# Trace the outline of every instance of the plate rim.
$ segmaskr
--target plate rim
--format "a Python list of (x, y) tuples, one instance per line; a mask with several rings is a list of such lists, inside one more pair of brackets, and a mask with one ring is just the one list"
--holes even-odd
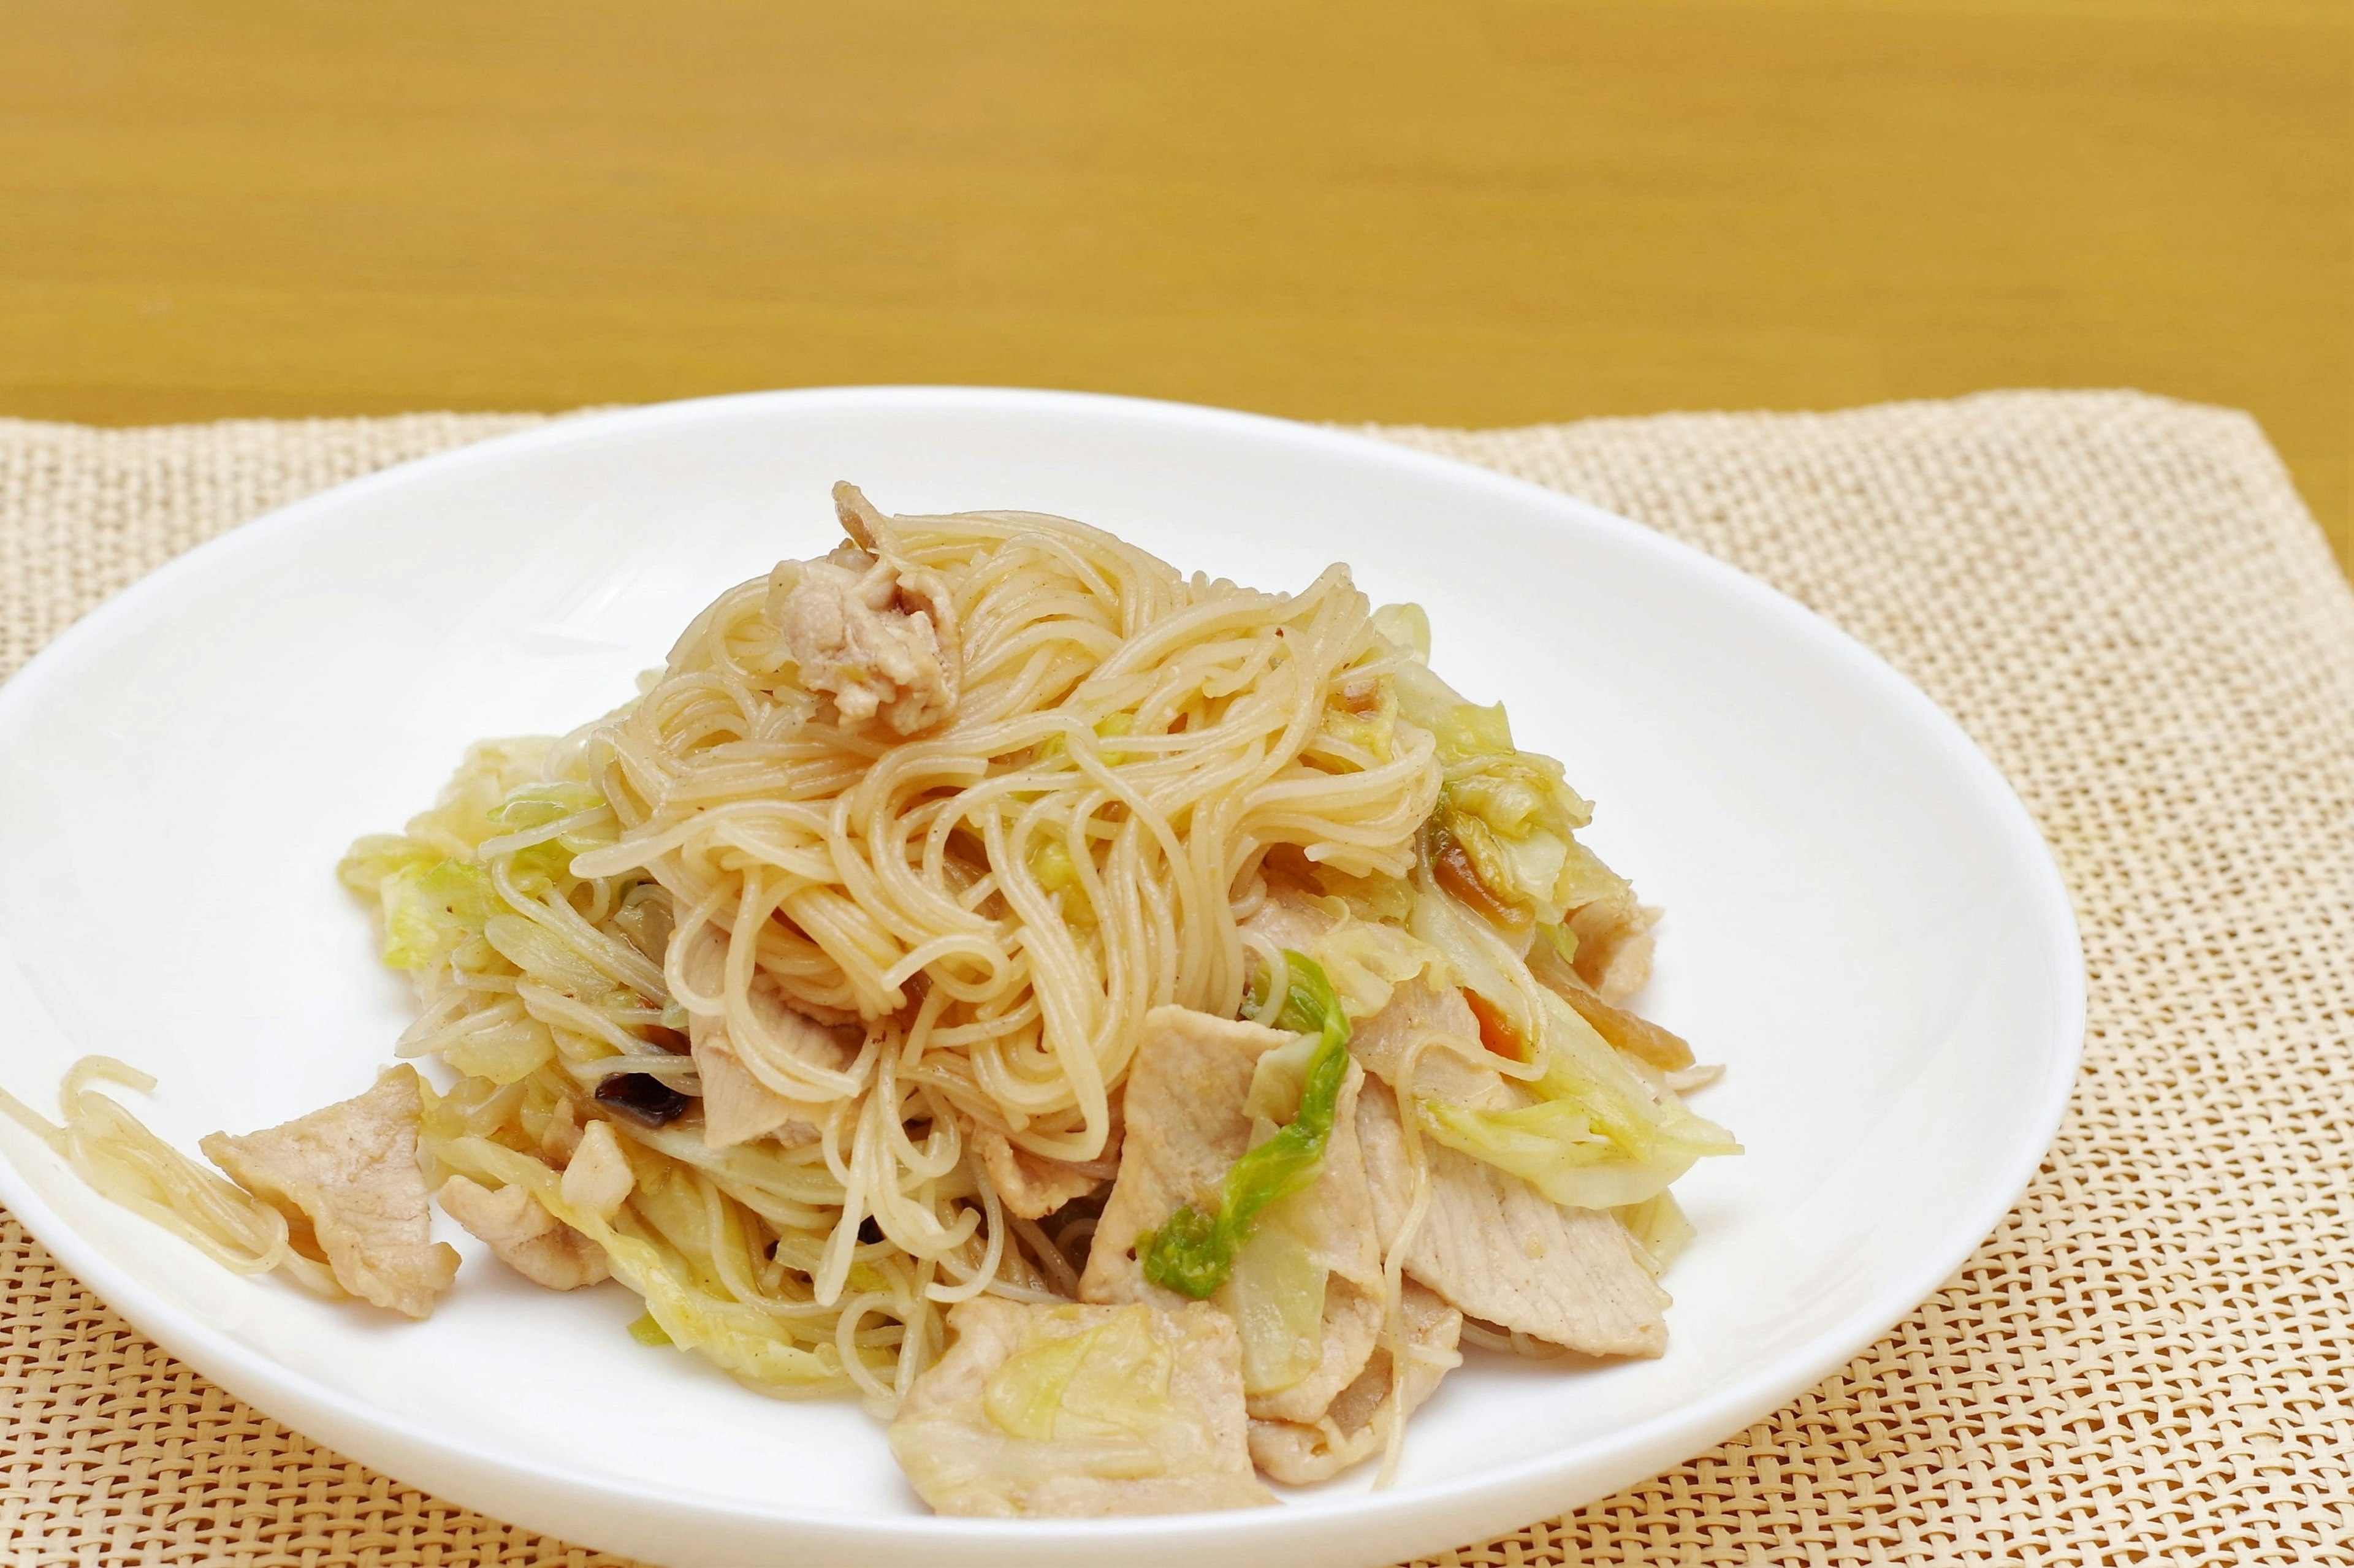
[[(338, 1432), (330, 1447), (408, 1484), (416, 1455), (439, 1455), (450, 1466), (495, 1472), (537, 1494), (595, 1486), (606, 1498), (726, 1518), (739, 1526), (868, 1548), (983, 1542), (999, 1549), (1184, 1540), (1206, 1547), (1291, 1544), (1347, 1520), (1351, 1533), (1427, 1551), (1414, 1526), (1417, 1512), (1444, 1505), (1507, 1531), (1553, 1509), (1579, 1506), (1712, 1446), (1838, 1371), (1933, 1296), (2013, 1209), (2053, 1143), (2081, 1066), (2087, 1001), (2082, 938), (2065, 881), (2041, 829), (2003, 773), (1947, 712), (1860, 639), (1782, 591), (1702, 549), (1557, 489), (1371, 434), (1208, 406), (1098, 393), (952, 385), (872, 385), (742, 392), (554, 417), (549, 423), (413, 458), (290, 502), (189, 548), (102, 601), (50, 641), (0, 687), (0, 737), (53, 681), (66, 678), (85, 648), (135, 635), (144, 608), (366, 495), (512, 455), (767, 408), (826, 407), (901, 412), (968, 407), (1044, 415), (1103, 415), (1303, 445), (1348, 461), (1386, 462), (1543, 504), (1744, 599), (1789, 634), (1817, 642), (1914, 717), (2022, 870), (2055, 1001), (2042, 1074), (2001, 1160), (1946, 1242), (1790, 1351), (1721, 1389), (1601, 1436), (1478, 1471), (1386, 1492), (1294, 1495), (1280, 1509), (1072, 1520), (832, 1513), (597, 1477), (471, 1443), (461, 1435), (373, 1406), (242, 1345), (165, 1301), (84, 1238), (23, 1176), (12, 1144), (37, 1148), (27, 1134), (0, 1142), (0, 1200), (77, 1279), (161, 1347), (290, 1428)], [(1560, 1502), (1571, 1471), (1604, 1474), (1607, 1487)], [(439, 1480), (422, 1488), (462, 1503), (472, 1487)], [(567, 1541), (559, 1523), (514, 1520)], [(406, 1451), (378, 1458), (394, 1440)]]

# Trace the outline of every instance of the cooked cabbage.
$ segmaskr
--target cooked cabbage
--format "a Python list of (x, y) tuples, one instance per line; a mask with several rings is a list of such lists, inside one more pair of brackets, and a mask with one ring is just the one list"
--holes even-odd
[(1483, 1112), (1425, 1097), (1417, 1103), (1422, 1120), (1436, 1140), (1528, 1181), (1552, 1201), (1571, 1207), (1619, 1208), (1654, 1199), (1702, 1157), (1742, 1152), (1729, 1132), (1690, 1111), (1664, 1085), (1617, 1052), (1562, 999), (1541, 991), (1547, 1058), (1545, 1072), (1528, 1086), (1539, 1097), (1534, 1104), (1501, 1112)]
[(1295, 1199), (1271, 1205), (1236, 1255), (1227, 1281), (1213, 1298), (1235, 1320), (1241, 1346), (1241, 1369), (1245, 1393), (1253, 1395), (1274, 1393), (1296, 1384), (1320, 1365), (1323, 1353), (1324, 1314), (1329, 1270), (1317, 1253), (1286, 1219)]
[(1323, 972), (1311, 959), (1286, 949), (1290, 988), (1278, 1022), (1284, 1028), (1318, 1037), (1306, 1069), (1297, 1115), (1272, 1137), (1254, 1147), (1228, 1169), (1211, 1213), (1204, 1214), (1189, 1204), (1179, 1207), (1159, 1229), (1140, 1238), (1140, 1255), (1146, 1278), (1195, 1300), (1206, 1300), (1224, 1285), (1261, 1211), (1278, 1199), (1307, 1188), (1320, 1173), (1348, 1065), (1349, 1022)]
[(447, 963), (472, 971), (486, 968), (489, 950), (482, 939), (483, 926), (499, 904), (485, 870), (479, 865), (452, 858), (429, 863), (413, 861), (384, 877), (379, 889), (385, 936), (382, 958), (388, 967), (413, 971)]
[[(846, 1376), (833, 1346), (803, 1347), (789, 1340), (777, 1319), (761, 1308), (703, 1288), (684, 1257), (652, 1240), (621, 1231), (601, 1214), (565, 1201), (560, 1174), (535, 1159), (480, 1136), (462, 1135), (445, 1143), (428, 1139), (440, 1165), (491, 1185), (524, 1185), (552, 1215), (603, 1248), (614, 1276), (643, 1299), (653, 1327), (680, 1349), (697, 1351), (744, 1383), (771, 1393), (792, 1393), (841, 1385)], [(654, 1342), (648, 1331), (632, 1330), (640, 1342)], [(428, 1131), (432, 1129), (434, 1107), (428, 1111)]]
[(443, 857), (467, 855), (504, 829), (495, 813), (516, 791), (540, 784), (554, 741), (543, 736), (487, 740), (471, 747), (431, 809), (409, 820), (404, 833), (437, 850)]
[(1455, 900), (1426, 892), (1418, 894), (1408, 920), (1412, 935), (1444, 957), (1448, 973), (1447, 979), (1482, 998), (1502, 1013), (1521, 1040), (1534, 1040), (1541, 1034), (1534, 1009), (1541, 989), (1532, 981), (1522, 982), (1515, 972), (1525, 973), (1502, 939), (1488, 924), (1468, 916)]
[(529, 782), (512, 790), (487, 814), (500, 832), (475, 847), (484, 856), (518, 850), (553, 840), (568, 856), (611, 844), (618, 837), (618, 821), (603, 796), (592, 786), (576, 779)]
[(1418, 604), (1405, 602), (1381, 606), (1374, 609), (1371, 618), (1375, 628), (1388, 641), (1426, 663), (1432, 650), (1432, 633), (1426, 612)]
[(1322, 1044), (1321, 1033), (1300, 1033), (1286, 1044), (1266, 1051), (1257, 1061), (1243, 1107), (1246, 1115), (1278, 1127), (1296, 1118), (1306, 1088), (1308, 1071)]
[(1661, 1192), (1647, 1201), (1616, 1210), (1616, 1213), (1651, 1266), (1654, 1276), (1662, 1275), (1697, 1233), (1670, 1192)]
[(456, 1032), (443, 1036), (440, 1054), (458, 1072), (501, 1086), (517, 1083), (554, 1058), (557, 1050), (553, 1033), (545, 1022), (518, 1012), (493, 1011), (477, 1014)]
[[(1039, 1441), (1150, 1435), (1173, 1418), (1169, 1389), (1174, 1363), (1173, 1352), (1152, 1331), (1150, 1308), (1139, 1306), (1112, 1311), (1093, 1327), (1062, 1336), (1032, 1330), (1025, 1343), (986, 1377), (982, 1407), (991, 1421), (1012, 1436)], [(1080, 1308), (1050, 1309), (1038, 1328), (1055, 1327), (1081, 1320)]]
[[(1446, 960), (1441, 951), (1401, 926), (1360, 917), (1345, 919), (1310, 944), (1311, 954), (1327, 975), (1344, 1012), (1352, 1019), (1370, 1018), (1388, 1005), (1396, 987), (1435, 968), (1442, 972), (1434, 980), (1442, 984)], [(1414, 895), (1410, 885), (1404, 885), (1406, 895), (1394, 916), (1403, 922), (1410, 915)]]
[(1400, 716), (1433, 733), (1446, 778), (1430, 825), (1428, 860), (1439, 881), (1485, 916), (1508, 928), (1558, 925), (1567, 912), (1596, 901), (1627, 895), (1627, 885), (1574, 838), (1592, 819), (1592, 806), (1566, 784), (1560, 763), (1550, 758), (1516, 749), (1503, 705), (1481, 706), (1469, 703), (1422, 662), (1408, 662), (1394, 680)]

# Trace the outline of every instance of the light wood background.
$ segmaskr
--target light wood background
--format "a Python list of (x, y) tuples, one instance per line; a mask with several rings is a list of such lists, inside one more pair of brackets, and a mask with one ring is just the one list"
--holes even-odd
[(1496, 424), (1685, 408), (1820, 408), (2006, 386), (2129, 386), (2254, 410), (2354, 564), (2354, 5), (2344, 0), (1197, 0), (1168, 5), (1103, 0), (0, 0), (0, 413), (114, 423), (443, 408), (536, 409), (812, 382), (968, 381), (1107, 388), (1325, 418)]

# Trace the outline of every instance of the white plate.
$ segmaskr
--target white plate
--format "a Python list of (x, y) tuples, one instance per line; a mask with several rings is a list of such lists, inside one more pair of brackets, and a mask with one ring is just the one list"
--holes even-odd
[(1529, 484), (1371, 440), (1228, 412), (1102, 397), (960, 389), (854, 389), (725, 397), (577, 420), (413, 463), (302, 502), (175, 561), (81, 621), (0, 694), (0, 1081), (42, 1108), (71, 1058), (102, 1051), (158, 1075), (152, 1125), (186, 1148), (208, 1129), (260, 1128), (363, 1088), (406, 1020), (407, 986), (374, 964), (366, 923), (331, 874), (345, 843), (420, 808), (471, 738), (564, 729), (610, 707), (720, 588), (834, 542), (828, 484), (852, 477), (888, 511), (1034, 508), (1100, 524), (1184, 567), (1282, 588), (1344, 558), (1373, 596), (1427, 606), (1441, 671), (1472, 696), (1507, 698), (1522, 744), (1557, 755), (1599, 809), (1592, 842), (1669, 913), (1647, 1009), (1731, 1070), (1695, 1103), (1745, 1140), (1745, 1158), (1707, 1162), (1678, 1188), (1701, 1234), (1671, 1275), (1670, 1350), (1662, 1359), (1561, 1372), (1477, 1355), (1412, 1423), (1399, 1484), (1368, 1496), (1363, 1473), (1263, 1511), (1092, 1522), (1000, 1523), (927, 1518), (889, 1458), (881, 1429), (850, 1403), (769, 1404), (685, 1357), (633, 1344), (626, 1291), (546, 1294), (470, 1255), (457, 1288), (429, 1321), (413, 1325), (223, 1272), (176, 1240), (93, 1196), (37, 1143), (5, 1123), (0, 1196), (76, 1274), (155, 1340), (260, 1409), (350, 1456), (435, 1493), (555, 1535), (665, 1564), (1365, 1564), (1447, 1549), (1595, 1499), (1702, 1450), (1832, 1372), (1935, 1288), (1998, 1221), (2046, 1149), (2074, 1072), (2082, 1025), (2081, 956), (2066, 896), (2033, 824), (1992, 767), (1940, 711), (1861, 646), (1759, 583), (1654, 533)]

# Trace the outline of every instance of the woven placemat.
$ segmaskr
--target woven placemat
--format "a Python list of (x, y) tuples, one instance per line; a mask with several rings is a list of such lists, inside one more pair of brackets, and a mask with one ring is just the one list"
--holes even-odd
[[(1677, 416), (1487, 433), (1396, 429), (1378, 433), (1554, 485), (1696, 544), (1788, 591), (1869, 642), (1958, 717), (2016, 784), (2055, 848), (2082, 919), (2092, 987), (2087, 1065), (2048, 1164), (2015, 1211), (1951, 1282), (1839, 1375), (1712, 1452), (1573, 1516), (1441, 1559), (1455, 1564), (2354, 1563), (2347, 1214), (2354, 1075), (2354, 599), (2254, 423), (2242, 415), (2127, 394), (2025, 393), (1818, 416)], [(10, 1563), (397, 1565), (605, 1562), (431, 1499), (341, 1458), (245, 1407), (140, 1338), (9, 1224), (0, 1230), (0, 1553)], [(170, 556), (275, 504), (394, 461), (535, 422), (520, 417), (424, 417), (115, 431), (0, 422), (0, 675), (87, 609)]]

